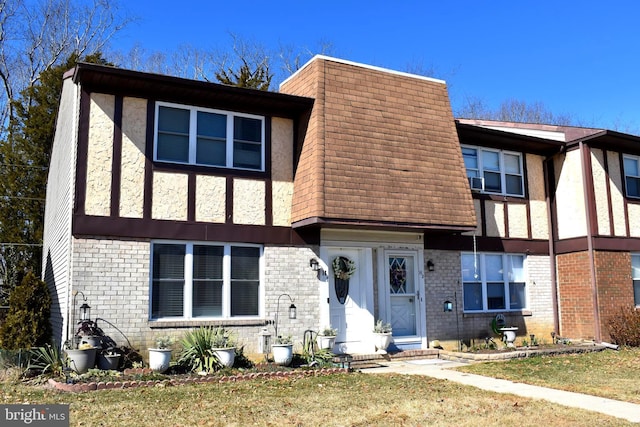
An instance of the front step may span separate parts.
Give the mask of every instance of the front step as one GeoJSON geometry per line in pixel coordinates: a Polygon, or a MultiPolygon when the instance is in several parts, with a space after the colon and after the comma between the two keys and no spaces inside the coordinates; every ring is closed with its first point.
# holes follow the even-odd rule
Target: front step
{"type": "Polygon", "coordinates": [[[437,359],[439,356],[439,349],[427,349],[425,350],[407,350],[390,353],[360,354],[345,354],[337,355],[333,360],[334,363],[339,364],[343,367],[358,369],[383,366],[385,362],[399,360],[416,359],[414,358],[427,359],[437,359]]]}

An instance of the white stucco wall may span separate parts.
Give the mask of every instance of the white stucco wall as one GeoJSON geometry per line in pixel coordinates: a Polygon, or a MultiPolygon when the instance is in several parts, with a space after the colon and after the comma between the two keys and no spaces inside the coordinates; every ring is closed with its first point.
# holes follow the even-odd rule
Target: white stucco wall
{"type": "Polygon", "coordinates": [[[143,218],[145,162],[146,136],[146,117],[147,99],[125,97],[123,101],[122,134],[121,178],[120,193],[120,216],[136,218],[143,218]]]}
{"type": "Polygon", "coordinates": [[[598,149],[591,149],[591,158],[593,182],[595,195],[595,208],[599,235],[612,235],[610,224],[609,208],[607,186],[607,176],[604,164],[604,154],[602,150],[598,149]]]}
{"type": "Polygon", "coordinates": [[[110,212],[112,164],[113,157],[114,113],[115,96],[110,95],[91,93],[87,161],[87,176],[86,189],[85,212],[89,215],[109,216],[110,212]]]}
{"type": "Polygon", "coordinates": [[[158,172],[154,172],[153,177],[153,191],[152,218],[166,220],[187,220],[188,186],[188,176],[185,174],[158,172]]]}
{"type": "Polygon", "coordinates": [[[609,174],[610,189],[614,228],[613,233],[616,236],[626,236],[626,225],[624,201],[625,200],[622,183],[622,166],[621,168],[619,153],[608,151],[607,154],[607,162],[609,174]]]}
{"type": "Polygon", "coordinates": [[[586,225],[586,218],[584,194],[584,183],[583,181],[579,150],[568,151],[564,156],[557,156],[554,162],[557,183],[556,198],[558,229],[558,238],[563,239],[585,236],[587,232],[586,225]]]}
{"type": "Polygon", "coordinates": [[[202,222],[225,223],[225,217],[226,179],[223,177],[198,175],[196,178],[196,204],[195,211],[196,221],[202,222]]]}
{"type": "Polygon", "coordinates": [[[265,182],[260,180],[241,179],[235,178],[233,185],[233,221],[235,224],[258,225],[265,225],[265,182]]]}

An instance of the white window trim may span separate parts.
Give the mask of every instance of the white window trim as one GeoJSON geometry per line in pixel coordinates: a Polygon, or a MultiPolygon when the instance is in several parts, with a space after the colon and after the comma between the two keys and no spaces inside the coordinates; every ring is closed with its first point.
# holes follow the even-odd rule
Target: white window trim
{"type": "Polygon", "coordinates": [[[189,242],[174,240],[153,240],[150,245],[149,294],[149,304],[148,308],[149,320],[158,322],[167,321],[174,321],[195,320],[199,321],[216,320],[232,320],[255,319],[264,318],[264,246],[256,244],[189,241],[189,242]],[[154,244],[172,244],[185,245],[184,282],[184,301],[182,317],[152,317],[153,261],[153,248],[154,244]],[[193,247],[198,245],[215,246],[224,246],[223,263],[222,317],[206,316],[192,317],[193,295],[192,296],[193,285],[193,247]],[[231,247],[252,247],[259,248],[259,282],[258,305],[258,315],[252,316],[230,316],[231,302],[231,247]]]}
{"type": "Polygon", "coordinates": [[[254,171],[265,171],[265,146],[266,142],[265,127],[265,117],[257,115],[214,109],[205,108],[173,103],[158,101],[155,105],[154,146],[154,161],[177,164],[185,164],[202,166],[254,171]],[[157,158],[157,148],[158,134],[159,112],[160,107],[167,107],[187,110],[190,112],[189,131],[189,162],[183,162],[160,159],[157,158]],[[202,112],[225,115],[227,119],[226,128],[226,165],[222,166],[217,166],[196,163],[197,125],[197,112],[202,112]],[[260,120],[261,124],[261,169],[233,167],[233,161],[234,135],[234,117],[242,117],[260,120]]]}
{"type": "MultiPolygon", "coordinates": [[[[527,255],[519,253],[498,253],[484,252],[475,254],[478,258],[479,268],[481,275],[480,279],[478,280],[481,284],[482,290],[482,310],[469,310],[464,307],[464,284],[470,281],[465,282],[462,277],[462,305],[464,313],[477,313],[512,312],[517,312],[529,309],[530,302],[528,281],[527,255]],[[509,286],[510,282],[507,276],[503,280],[505,295],[505,309],[488,309],[487,285],[485,255],[502,255],[503,269],[506,264],[507,257],[512,256],[523,256],[523,274],[525,278],[524,282],[525,286],[525,307],[514,309],[509,308],[511,304],[509,290],[509,286]]],[[[474,252],[464,252],[460,255],[474,255],[474,252]]],[[[522,283],[520,282],[512,282],[515,283],[522,283]]]]}
{"type": "Polygon", "coordinates": [[[636,195],[630,195],[628,191],[627,181],[627,177],[635,178],[640,179],[640,176],[631,175],[627,173],[626,169],[624,166],[625,160],[630,160],[635,161],[638,169],[640,172],[640,156],[638,156],[623,154],[623,165],[624,181],[625,193],[627,197],[636,199],[640,198],[640,194],[636,195]]]}
{"type": "MultiPolygon", "coordinates": [[[[525,197],[524,169],[523,164],[523,153],[512,151],[488,148],[479,146],[467,145],[461,145],[462,148],[474,149],[477,153],[477,168],[472,170],[477,170],[480,177],[484,180],[484,172],[482,151],[498,153],[499,157],[499,171],[488,171],[491,172],[495,172],[500,174],[502,192],[489,191],[485,188],[482,189],[481,193],[494,194],[516,197],[525,197]],[[510,175],[519,176],[521,181],[522,193],[521,194],[507,193],[506,188],[506,175],[510,175]],[[519,166],[520,174],[506,173],[505,168],[504,156],[505,154],[517,156],[519,160],[519,166]]],[[[467,169],[465,166],[465,172],[467,169]]]]}
{"type": "Polygon", "coordinates": [[[632,267],[631,276],[632,294],[633,292],[634,303],[635,307],[640,307],[640,299],[639,301],[635,301],[635,287],[633,282],[637,280],[640,280],[640,276],[636,277],[634,277],[633,272],[634,272],[633,267],[633,257],[640,258],[640,253],[631,253],[631,261],[632,267]]]}

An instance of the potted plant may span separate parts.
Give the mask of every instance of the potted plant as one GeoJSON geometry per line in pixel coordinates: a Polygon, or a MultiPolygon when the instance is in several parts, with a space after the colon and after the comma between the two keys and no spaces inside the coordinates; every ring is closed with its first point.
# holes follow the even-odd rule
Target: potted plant
{"type": "Polygon", "coordinates": [[[114,346],[110,348],[106,349],[97,354],[97,364],[99,369],[104,370],[117,370],[118,368],[121,355],[114,346]]]}
{"type": "Polygon", "coordinates": [[[79,374],[86,373],[87,371],[95,366],[96,354],[96,348],[87,343],[84,343],[79,345],[77,349],[67,349],[65,350],[67,357],[67,366],[79,374]]]}
{"type": "Polygon", "coordinates": [[[291,362],[293,358],[293,345],[292,338],[289,334],[289,336],[282,336],[276,337],[275,342],[271,345],[271,349],[273,357],[275,363],[282,366],[288,366],[291,362]]]}
{"type": "Polygon", "coordinates": [[[98,348],[102,348],[103,342],[104,333],[101,328],[97,326],[95,322],[91,320],[83,320],[78,323],[79,326],[75,334],[78,345],[85,344],[89,344],[93,347],[98,348]]]}
{"type": "Polygon", "coordinates": [[[211,343],[213,352],[222,367],[232,367],[234,364],[236,352],[236,341],[231,333],[223,328],[213,328],[213,334],[211,343]]]}
{"type": "Polygon", "coordinates": [[[374,344],[376,351],[381,352],[385,352],[391,343],[392,339],[392,327],[390,323],[383,322],[381,319],[378,319],[375,324],[373,329],[374,337],[374,344]]]}
{"type": "Polygon", "coordinates": [[[335,344],[335,340],[337,335],[338,330],[329,326],[321,330],[317,338],[317,342],[320,349],[325,349],[332,350],[335,344]]]}
{"type": "Polygon", "coordinates": [[[170,335],[157,337],[156,339],[154,348],[149,348],[149,367],[155,372],[161,373],[165,371],[169,368],[172,350],[170,346],[174,344],[174,340],[170,335]]]}

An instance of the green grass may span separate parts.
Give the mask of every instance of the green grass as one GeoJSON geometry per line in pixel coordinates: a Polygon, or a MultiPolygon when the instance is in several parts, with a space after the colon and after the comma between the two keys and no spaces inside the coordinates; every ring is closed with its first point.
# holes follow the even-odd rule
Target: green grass
{"type": "Polygon", "coordinates": [[[6,379],[0,385],[0,398],[3,404],[16,403],[46,404],[51,403],[69,403],[72,426],[308,426],[449,426],[501,426],[505,425],[534,426],[548,423],[552,419],[555,426],[580,426],[584,425],[617,426],[632,425],[622,420],[595,413],[515,396],[497,394],[448,382],[420,376],[352,373],[294,379],[278,379],[245,381],[236,383],[206,384],[99,391],[71,394],[13,382],[6,379]]]}
{"type": "Polygon", "coordinates": [[[459,368],[461,371],[531,384],[598,396],[640,404],[640,348],[622,348],[618,351],[608,350],[583,354],[574,354],[558,356],[542,356],[525,359],[514,359],[504,362],[482,363],[459,368]]]}

